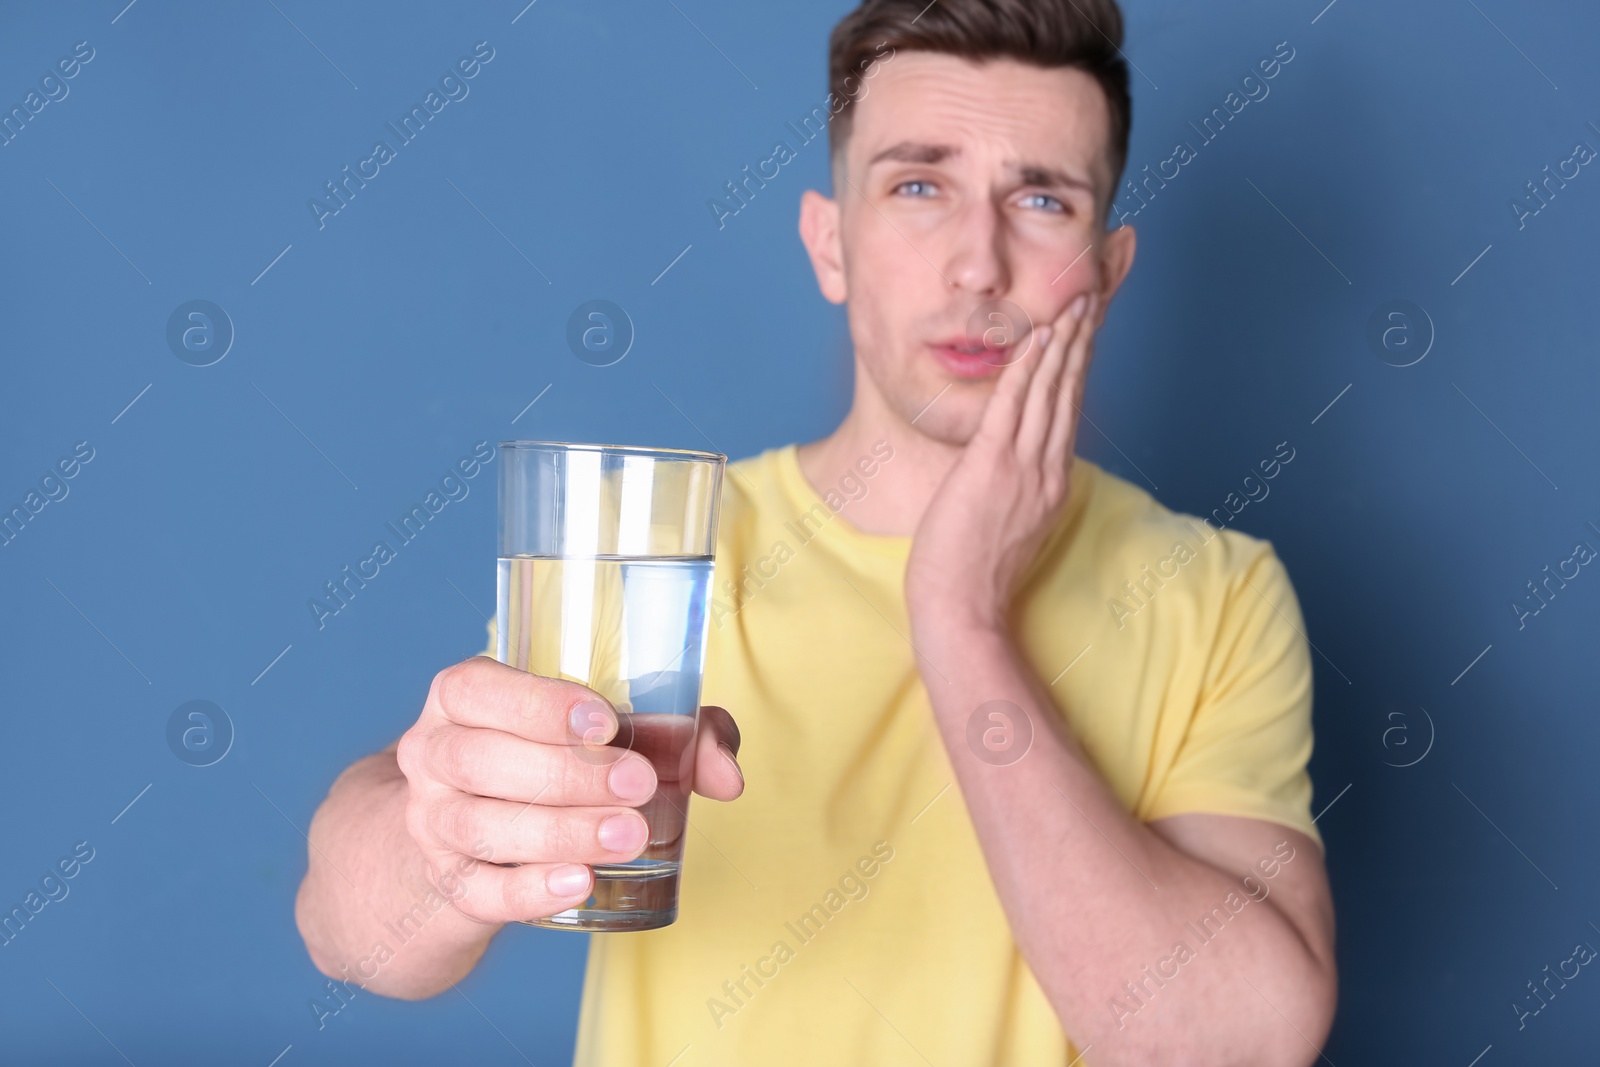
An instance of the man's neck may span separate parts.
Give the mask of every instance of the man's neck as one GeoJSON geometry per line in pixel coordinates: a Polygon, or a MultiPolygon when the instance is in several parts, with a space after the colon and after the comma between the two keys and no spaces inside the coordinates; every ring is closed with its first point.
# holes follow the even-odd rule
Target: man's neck
{"type": "Polygon", "coordinates": [[[852,474],[866,490],[854,500],[848,499],[839,514],[860,531],[872,535],[907,536],[913,534],[920,519],[945,476],[961,454],[962,446],[943,443],[923,434],[882,403],[875,390],[858,379],[853,406],[837,428],[825,438],[799,446],[797,456],[802,472],[819,495],[839,488],[841,480],[852,474]],[[877,442],[886,442],[893,450],[891,460],[881,461],[883,446],[877,442]],[[863,478],[861,462],[875,473],[863,478]]]}

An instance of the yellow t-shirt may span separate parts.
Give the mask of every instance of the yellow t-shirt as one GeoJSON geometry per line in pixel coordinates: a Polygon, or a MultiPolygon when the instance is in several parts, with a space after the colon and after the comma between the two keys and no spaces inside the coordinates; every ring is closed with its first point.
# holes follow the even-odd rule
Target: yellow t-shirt
{"type": "MultiPolygon", "coordinates": [[[[786,1065],[1067,1064],[1078,1056],[1012,938],[912,657],[902,581],[911,538],[864,534],[849,523],[840,490],[821,495],[805,479],[792,444],[732,464],[724,483],[702,703],[725,706],[740,723],[746,792],[732,804],[692,800],[677,923],[655,931],[591,936],[575,1059],[577,1065],[786,1065]]],[[[1269,543],[1171,512],[1142,490],[1079,458],[1075,462],[1071,497],[1018,592],[1018,643],[1115,796],[1141,821],[1183,812],[1210,812],[1272,820],[1322,840],[1310,818],[1311,664],[1293,587],[1269,543]]]]}

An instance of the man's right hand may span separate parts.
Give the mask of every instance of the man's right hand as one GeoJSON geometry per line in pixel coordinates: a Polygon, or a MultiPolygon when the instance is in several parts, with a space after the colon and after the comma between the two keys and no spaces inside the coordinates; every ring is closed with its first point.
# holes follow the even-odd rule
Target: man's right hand
{"type": "MultiPolygon", "coordinates": [[[[625,862],[641,855],[649,830],[637,808],[653,796],[659,782],[648,758],[619,746],[602,747],[615,738],[620,724],[615,709],[593,690],[574,682],[531,674],[480,655],[447,668],[436,675],[420,718],[399,740],[395,757],[410,786],[404,822],[431,868],[431,881],[447,879],[460,888],[453,907],[469,918],[488,924],[546,917],[580,904],[590,894],[593,876],[589,864],[625,862]]],[[[694,792],[723,802],[738,797],[745,786],[735,758],[740,742],[737,726],[724,708],[702,706],[690,767],[694,792]]]]}

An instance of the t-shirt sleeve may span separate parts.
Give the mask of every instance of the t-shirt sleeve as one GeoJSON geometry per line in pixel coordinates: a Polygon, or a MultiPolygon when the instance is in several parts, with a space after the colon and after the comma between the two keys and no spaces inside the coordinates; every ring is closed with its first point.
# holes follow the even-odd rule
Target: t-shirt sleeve
{"type": "Polygon", "coordinates": [[[1232,574],[1203,675],[1195,711],[1172,764],[1145,817],[1149,819],[1189,812],[1205,812],[1261,819],[1283,824],[1307,834],[1322,848],[1322,838],[1311,818],[1312,785],[1306,767],[1312,748],[1312,663],[1299,605],[1285,568],[1268,542],[1259,541],[1245,566],[1232,574]]]}

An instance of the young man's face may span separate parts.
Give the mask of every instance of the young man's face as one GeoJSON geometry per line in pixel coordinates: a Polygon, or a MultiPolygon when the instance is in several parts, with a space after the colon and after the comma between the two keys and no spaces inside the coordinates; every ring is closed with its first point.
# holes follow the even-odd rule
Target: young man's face
{"type": "Polygon", "coordinates": [[[1101,213],[1111,194],[1108,102],[1093,77],[1073,68],[1042,69],[1005,58],[978,63],[944,54],[902,51],[880,62],[867,90],[854,104],[853,127],[835,171],[835,198],[805,193],[800,227],[826,298],[848,304],[852,341],[868,387],[876,389],[886,406],[927,436],[953,444],[969,440],[1001,369],[1031,346],[1030,328],[1050,324],[1078,293],[1098,289],[1108,301],[1133,260],[1133,229],[1104,232],[1101,213]]]}

